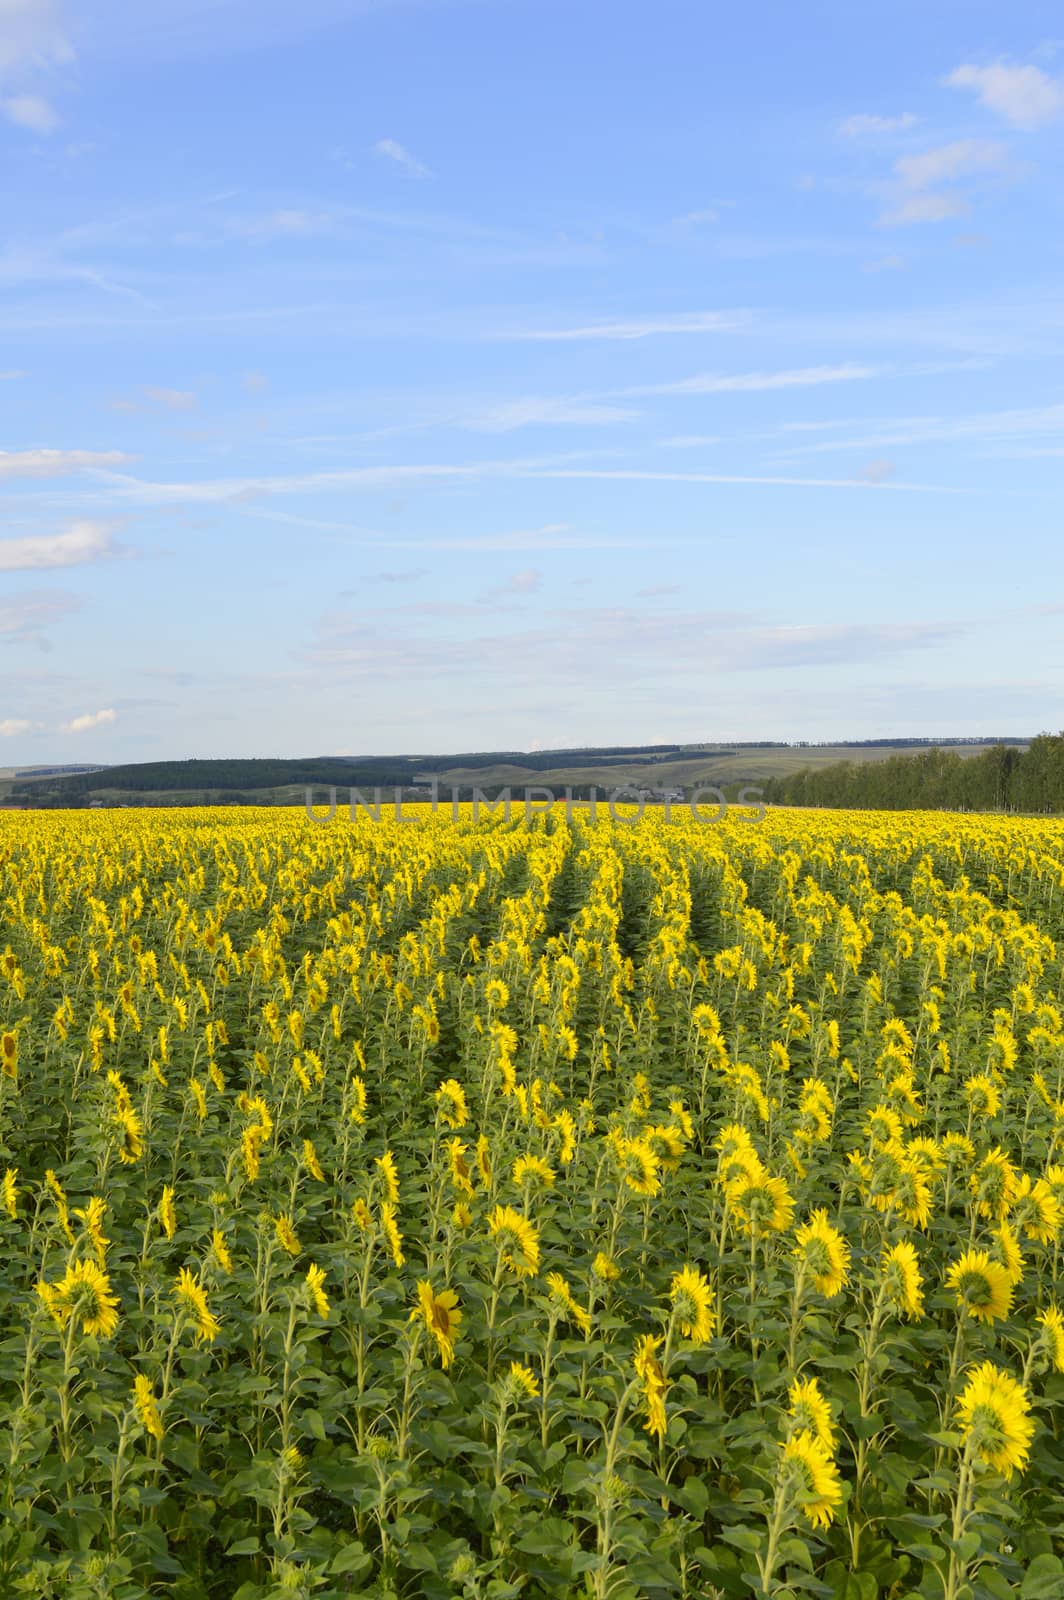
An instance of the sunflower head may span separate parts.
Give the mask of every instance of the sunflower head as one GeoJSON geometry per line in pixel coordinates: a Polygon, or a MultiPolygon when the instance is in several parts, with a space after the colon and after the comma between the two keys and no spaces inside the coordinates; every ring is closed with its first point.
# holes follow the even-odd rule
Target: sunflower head
{"type": "Polygon", "coordinates": [[[1064,1373],[1064,1317],[1055,1305],[1051,1305],[1038,1314],[1037,1320],[1042,1329],[1041,1340],[1043,1349],[1056,1371],[1064,1373]]]}
{"type": "Polygon", "coordinates": [[[1029,1415],[1030,1403],[1023,1385],[1006,1372],[987,1361],[972,1369],[957,1405],[957,1416],[965,1442],[973,1447],[979,1460],[1009,1479],[1015,1470],[1024,1471],[1035,1426],[1029,1415]]]}
{"type": "Polygon", "coordinates": [[[830,1450],[814,1433],[806,1429],[797,1429],[783,1445],[781,1469],[786,1475],[788,1487],[793,1499],[813,1527],[826,1528],[833,1519],[842,1499],[841,1483],[836,1465],[830,1450]]]}
{"type": "Polygon", "coordinates": [[[970,1249],[964,1252],[950,1268],[946,1276],[946,1285],[955,1292],[958,1306],[979,1321],[989,1323],[1008,1317],[1012,1303],[1014,1282],[1008,1268],[998,1261],[992,1260],[987,1251],[970,1249]]]}
{"type": "Polygon", "coordinates": [[[704,1343],[712,1337],[716,1324],[712,1290],[708,1281],[699,1270],[686,1265],[673,1276],[670,1288],[670,1299],[683,1335],[697,1343],[704,1343]]]}
{"type": "Polygon", "coordinates": [[[883,1278],[888,1300],[908,1317],[915,1319],[923,1316],[924,1310],[921,1274],[919,1268],[919,1259],[914,1246],[907,1240],[885,1250],[883,1257],[883,1278]]]}
{"type": "Polygon", "coordinates": [[[826,1211],[821,1207],[812,1213],[808,1222],[797,1229],[794,1253],[810,1276],[818,1292],[831,1299],[839,1293],[847,1281],[850,1259],[850,1248],[840,1232],[829,1222],[826,1211]]]}
{"type": "Polygon", "coordinates": [[[816,1377],[805,1380],[795,1379],[789,1390],[789,1416],[793,1431],[806,1431],[814,1436],[829,1452],[834,1447],[834,1430],[830,1405],[821,1391],[816,1377]]]}

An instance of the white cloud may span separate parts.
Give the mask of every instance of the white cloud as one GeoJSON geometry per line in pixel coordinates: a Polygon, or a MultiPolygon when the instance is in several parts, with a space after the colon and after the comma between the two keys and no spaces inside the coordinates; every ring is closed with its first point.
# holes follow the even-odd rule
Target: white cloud
{"type": "Polygon", "coordinates": [[[634,420],[640,413],[632,409],[576,399],[542,397],[529,397],[502,403],[482,413],[464,420],[465,427],[482,432],[506,432],[532,425],[594,426],[634,420]]]}
{"type": "Polygon", "coordinates": [[[144,390],[146,397],[150,400],[166,409],[184,412],[194,409],[196,405],[196,395],[192,392],[166,388],[147,386],[144,390]]]}
{"type": "Polygon", "coordinates": [[[719,211],[712,209],[695,210],[679,216],[673,219],[674,225],[682,227],[693,227],[714,224],[719,221],[719,211]]]}
{"type": "Polygon", "coordinates": [[[119,551],[112,542],[107,527],[99,523],[85,520],[75,522],[64,532],[59,534],[0,540],[0,571],[53,569],[91,563],[117,555],[119,551]]]}
{"type": "Polygon", "coordinates": [[[128,463],[133,458],[120,451],[97,452],[82,450],[37,449],[17,452],[0,451],[0,480],[15,478],[49,478],[68,475],[84,470],[117,466],[128,463]]]}
{"type": "Polygon", "coordinates": [[[0,0],[0,74],[29,67],[40,67],[71,60],[73,54],[60,20],[60,8],[55,0],[0,0]]]}
{"type": "Polygon", "coordinates": [[[18,718],[11,718],[0,721],[0,737],[14,737],[29,731],[32,725],[30,719],[18,718]]]}
{"type": "Polygon", "coordinates": [[[26,377],[25,371],[17,369],[10,369],[5,371],[0,371],[0,382],[14,381],[26,377]]]}
{"type": "Polygon", "coordinates": [[[1064,82],[1052,78],[1035,66],[1010,66],[1000,62],[986,67],[964,64],[948,75],[943,82],[948,86],[974,90],[982,104],[1016,127],[1031,130],[1054,120],[1064,112],[1064,82]]]}
{"type": "Polygon", "coordinates": [[[116,712],[109,708],[92,713],[88,713],[77,716],[67,723],[62,725],[59,731],[69,733],[78,733],[88,731],[101,726],[112,724],[116,721],[116,712]]]}
{"type": "Polygon", "coordinates": [[[858,137],[864,135],[887,134],[904,131],[916,125],[919,119],[913,114],[909,112],[894,116],[859,114],[851,116],[840,123],[839,132],[848,137],[858,137]]]}
{"type": "Polygon", "coordinates": [[[1002,171],[1007,166],[1007,149],[1001,142],[990,140],[960,140],[911,156],[902,157],[894,163],[894,171],[907,190],[926,191],[940,183],[970,176],[1002,171]]]}
{"type": "Polygon", "coordinates": [[[373,147],[374,151],[398,164],[412,176],[420,178],[431,176],[430,169],[420,162],[399,142],[390,138],[377,140],[373,147]]]}
{"type": "Polygon", "coordinates": [[[39,637],[42,628],[78,609],[78,601],[70,594],[37,592],[20,594],[16,599],[0,601],[0,635],[12,639],[34,639],[39,637]]]}
{"type": "Polygon", "coordinates": [[[565,328],[523,330],[503,334],[498,336],[511,341],[534,342],[589,341],[595,340],[626,341],[661,335],[687,334],[725,331],[738,327],[742,319],[734,313],[710,312],[696,312],[640,318],[565,328]]]}
{"type": "Polygon", "coordinates": [[[964,195],[939,189],[939,185],[970,177],[1005,173],[1008,169],[1007,147],[998,141],[969,139],[956,141],[899,159],[894,163],[893,202],[880,218],[881,223],[889,226],[941,221],[967,214],[970,205],[964,195]]]}
{"type": "Polygon", "coordinates": [[[44,135],[54,132],[60,125],[60,118],[48,101],[39,96],[26,94],[10,97],[0,102],[0,110],[8,121],[29,131],[44,135]]]}
{"type": "Polygon", "coordinates": [[[878,376],[878,369],[850,364],[832,367],[819,367],[739,374],[697,374],[692,377],[655,385],[635,386],[619,391],[620,395],[645,396],[769,391],[867,379],[878,376]]]}
{"type": "Polygon", "coordinates": [[[936,222],[967,215],[971,209],[965,197],[955,194],[927,193],[910,195],[902,199],[880,217],[880,222],[886,226],[899,226],[929,222],[936,222]]]}

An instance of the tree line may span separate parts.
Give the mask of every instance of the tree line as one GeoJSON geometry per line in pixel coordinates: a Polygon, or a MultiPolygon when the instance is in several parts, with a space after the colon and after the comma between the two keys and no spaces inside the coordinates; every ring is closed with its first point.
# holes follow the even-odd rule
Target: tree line
{"type": "Polygon", "coordinates": [[[1036,736],[1024,750],[1001,743],[977,755],[963,756],[952,750],[930,748],[913,755],[896,755],[877,761],[855,763],[844,761],[817,768],[808,768],[764,781],[765,800],[774,804],[848,809],[994,811],[1052,815],[1064,814],[1064,732],[1036,736]]]}

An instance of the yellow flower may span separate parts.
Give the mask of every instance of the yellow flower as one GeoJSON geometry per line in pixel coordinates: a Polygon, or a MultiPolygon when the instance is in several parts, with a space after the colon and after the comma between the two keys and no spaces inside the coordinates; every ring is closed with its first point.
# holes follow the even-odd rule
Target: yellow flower
{"type": "Polygon", "coordinates": [[[728,1185],[726,1191],[728,1202],[736,1219],[745,1232],[759,1235],[770,1231],[783,1232],[789,1228],[793,1220],[794,1202],[784,1178],[770,1175],[763,1170],[755,1174],[745,1173],[728,1185]]]}
{"type": "Polygon", "coordinates": [[[1010,1480],[1014,1470],[1024,1471],[1035,1426],[1029,1415],[1029,1400],[1023,1385],[987,1360],[973,1369],[958,1401],[957,1414],[965,1442],[973,1445],[981,1461],[1010,1480]]]}
{"type": "Polygon", "coordinates": [[[463,1229],[467,1228],[472,1222],[472,1211],[463,1201],[455,1202],[451,1215],[452,1225],[463,1229]]]}
{"type": "Polygon", "coordinates": [[[440,1084],[434,1096],[437,1107],[437,1114],[447,1127],[456,1131],[461,1129],[468,1120],[468,1107],[463,1087],[456,1079],[450,1078],[440,1084]]]}
{"type": "Polygon", "coordinates": [[[313,1179],[319,1182],[325,1182],[325,1176],[316,1153],[314,1144],[308,1137],[303,1140],[303,1156],[304,1162],[313,1179]]]}
{"type": "Polygon", "coordinates": [[[196,1323],[196,1342],[212,1342],[220,1331],[221,1325],[209,1310],[205,1291],[188,1268],[182,1268],[178,1275],[174,1291],[177,1297],[191,1312],[196,1323]]]}
{"type": "Polygon", "coordinates": [[[392,1201],[384,1201],[380,1208],[381,1226],[395,1266],[398,1270],[404,1265],[405,1259],[402,1249],[402,1237],[396,1219],[396,1209],[392,1201]]]}
{"type": "Polygon", "coordinates": [[[356,1224],[361,1232],[366,1233],[372,1226],[372,1216],[366,1201],[360,1197],[353,1203],[352,1212],[356,1224]]]}
{"type": "Polygon", "coordinates": [[[798,1429],[783,1445],[783,1463],[790,1470],[796,1498],[805,1516],[813,1527],[825,1528],[831,1523],[842,1499],[841,1483],[836,1465],[830,1451],[816,1435],[808,1430],[798,1429]]]}
{"type": "Polygon", "coordinates": [[[274,1219],[275,1234],[278,1242],[286,1252],[295,1257],[301,1252],[301,1244],[292,1226],[290,1219],[280,1213],[274,1219]]]}
{"type": "Polygon", "coordinates": [[[576,1301],[568,1284],[562,1274],[555,1272],[546,1274],[546,1282],[553,1296],[580,1331],[586,1335],[591,1332],[591,1320],[587,1311],[576,1301]]]}
{"type": "Polygon", "coordinates": [[[143,1375],[137,1375],[134,1381],[134,1402],[137,1416],[143,1428],[159,1441],[164,1437],[164,1428],[150,1379],[143,1375]]]}
{"type": "Polygon", "coordinates": [[[386,1151],[375,1163],[382,1177],[385,1187],[386,1198],[393,1206],[398,1204],[399,1198],[399,1188],[398,1175],[395,1160],[390,1151],[386,1151]]]}
{"type": "Polygon", "coordinates": [[[968,1311],[975,1319],[988,1323],[1007,1317],[1011,1311],[1014,1283],[1007,1267],[991,1259],[987,1251],[970,1249],[964,1252],[946,1273],[946,1285],[956,1293],[958,1307],[968,1311]]]}
{"type": "Polygon", "coordinates": [[[539,1385],[535,1375],[529,1367],[512,1361],[510,1367],[510,1377],[516,1395],[534,1399],[539,1397],[540,1393],[539,1385]]]}
{"type": "Polygon", "coordinates": [[[354,1075],[350,1081],[351,1097],[351,1107],[350,1118],[357,1125],[364,1125],[366,1121],[367,1093],[364,1079],[358,1075],[354,1075]]]}
{"type": "Polygon", "coordinates": [[[973,1074],[964,1084],[964,1093],[969,1105],[976,1116],[988,1120],[997,1116],[1001,1105],[1001,1097],[1000,1090],[990,1077],[984,1074],[973,1074]]]}
{"type": "Polygon", "coordinates": [[[512,1173],[514,1183],[520,1185],[527,1184],[531,1187],[551,1187],[555,1181],[554,1169],[542,1158],[532,1155],[522,1155],[515,1160],[512,1173]]]}
{"type": "Polygon", "coordinates": [[[17,1186],[18,1168],[7,1168],[3,1178],[3,1204],[9,1216],[13,1219],[17,1217],[17,1207],[18,1191],[17,1186]]]}
{"type": "Polygon", "coordinates": [[[623,1180],[631,1191],[645,1197],[652,1197],[660,1191],[660,1181],[658,1175],[660,1163],[654,1151],[645,1139],[622,1139],[615,1147],[620,1163],[623,1180]]]}
{"type": "Polygon", "coordinates": [[[644,1429],[663,1441],[668,1426],[665,1405],[667,1381],[661,1364],[657,1356],[657,1350],[662,1341],[658,1336],[644,1335],[637,1342],[633,1360],[636,1373],[642,1383],[644,1403],[647,1413],[644,1429]]]}
{"type": "Polygon", "coordinates": [[[812,1378],[805,1380],[796,1379],[789,1388],[789,1413],[797,1431],[804,1430],[814,1435],[828,1451],[834,1449],[834,1430],[830,1405],[820,1390],[817,1379],[812,1378]]]}
{"type": "Polygon", "coordinates": [[[851,1250],[840,1232],[828,1222],[826,1210],[822,1208],[813,1211],[808,1222],[797,1229],[794,1253],[811,1273],[816,1290],[827,1298],[834,1298],[846,1284],[851,1250]]]}
{"type": "Polygon", "coordinates": [[[1018,1181],[1013,1198],[1012,1220],[1016,1226],[1022,1227],[1027,1237],[1044,1244],[1054,1243],[1059,1235],[1062,1219],[1061,1205],[1050,1183],[1044,1177],[1032,1180],[1029,1174],[1024,1174],[1018,1181]]]}
{"type": "Polygon", "coordinates": [[[482,1134],[478,1137],[476,1149],[476,1161],[482,1187],[486,1189],[490,1188],[492,1180],[490,1149],[490,1143],[486,1135],[482,1134]]]}
{"type": "Polygon", "coordinates": [[[603,1282],[616,1281],[621,1276],[620,1270],[613,1258],[604,1252],[599,1251],[594,1258],[592,1265],[592,1274],[603,1282]]]}
{"type": "Polygon", "coordinates": [[[216,1259],[223,1272],[227,1275],[231,1275],[233,1268],[232,1258],[223,1232],[217,1228],[212,1231],[212,1248],[216,1259]]]}
{"type": "Polygon", "coordinates": [[[309,1267],[306,1275],[305,1284],[308,1295],[320,1317],[324,1320],[328,1319],[330,1311],[330,1305],[324,1290],[324,1285],[326,1274],[324,1269],[312,1263],[309,1267]]]}
{"type": "Polygon", "coordinates": [[[448,1156],[452,1186],[470,1199],[474,1194],[471,1169],[465,1158],[467,1146],[456,1136],[448,1141],[448,1156]]]}
{"type": "Polygon", "coordinates": [[[18,1038],[16,1033],[12,1031],[4,1031],[0,1036],[0,1065],[4,1075],[13,1080],[17,1078],[18,1047],[18,1038]]]}
{"type": "Polygon", "coordinates": [[[417,1289],[419,1306],[411,1315],[415,1318],[420,1314],[428,1330],[434,1337],[444,1370],[452,1364],[458,1327],[462,1320],[458,1297],[454,1290],[444,1288],[439,1295],[435,1294],[429,1281],[418,1281],[417,1289]]]}
{"type": "Polygon", "coordinates": [[[1042,1340],[1054,1367],[1059,1372],[1064,1372],[1064,1317],[1055,1305],[1050,1305],[1038,1314],[1037,1320],[1043,1329],[1042,1340]]]}
{"type": "Polygon", "coordinates": [[[1008,1214],[1017,1185],[1015,1170],[1005,1153],[998,1146],[986,1155],[973,1172],[969,1180],[969,1188],[977,1204],[977,1210],[981,1216],[1000,1221],[1008,1214]]]}
{"type": "Polygon", "coordinates": [[[159,1215],[161,1224],[168,1239],[173,1239],[177,1225],[174,1198],[175,1191],[173,1186],[165,1185],[159,1207],[159,1215]]]}
{"type": "Polygon", "coordinates": [[[998,1229],[994,1231],[995,1250],[1006,1269],[1014,1286],[1019,1284],[1022,1279],[1025,1263],[1020,1244],[1013,1229],[1008,1222],[1003,1221],[998,1229]]]}
{"type": "Polygon", "coordinates": [[[501,1253],[503,1262],[518,1277],[532,1276],[538,1271],[540,1259],[539,1235],[531,1222],[511,1207],[497,1205],[489,1215],[487,1220],[489,1229],[501,1253]]]}
{"type": "Polygon", "coordinates": [[[712,1337],[716,1324],[713,1293],[708,1281],[700,1271],[686,1265],[674,1274],[670,1286],[670,1299],[683,1335],[698,1343],[704,1343],[712,1337]]]}
{"type": "Polygon", "coordinates": [[[37,1284],[37,1291],[58,1325],[64,1327],[71,1317],[81,1317],[82,1333],[109,1339],[118,1326],[118,1298],[112,1293],[108,1276],[92,1261],[80,1261],[69,1267],[62,1279],[51,1286],[42,1280],[37,1284]]]}
{"type": "Polygon", "coordinates": [[[922,1316],[924,1311],[922,1288],[922,1279],[919,1268],[919,1259],[914,1246],[906,1240],[884,1251],[883,1259],[884,1282],[889,1300],[907,1316],[914,1319],[922,1316]]]}

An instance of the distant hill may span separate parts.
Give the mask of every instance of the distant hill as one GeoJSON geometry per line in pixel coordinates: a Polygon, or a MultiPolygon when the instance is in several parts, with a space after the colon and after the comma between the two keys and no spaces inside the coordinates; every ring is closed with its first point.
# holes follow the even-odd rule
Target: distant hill
{"type": "Polygon", "coordinates": [[[676,745],[613,746],[531,752],[512,751],[338,757],[197,759],[128,764],[92,769],[36,769],[11,773],[0,785],[9,802],[40,808],[127,804],[302,804],[306,788],[362,789],[368,796],[379,786],[388,798],[396,787],[413,797],[420,792],[414,780],[438,778],[441,796],[449,799],[452,785],[467,799],[475,786],[489,794],[510,785],[516,793],[535,784],[584,798],[593,785],[601,794],[623,787],[685,795],[702,785],[718,785],[733,795],[739,786],[774,780],[778,787],[801,774],[844,763],[877,764],[923,750],[949,751],[957,761],[978,757],[993,748],[1007,748],[1018,757],[1031,741],[1010,735],[999,739],[875,739],[833,744],[762,741],[676,745]]]}

